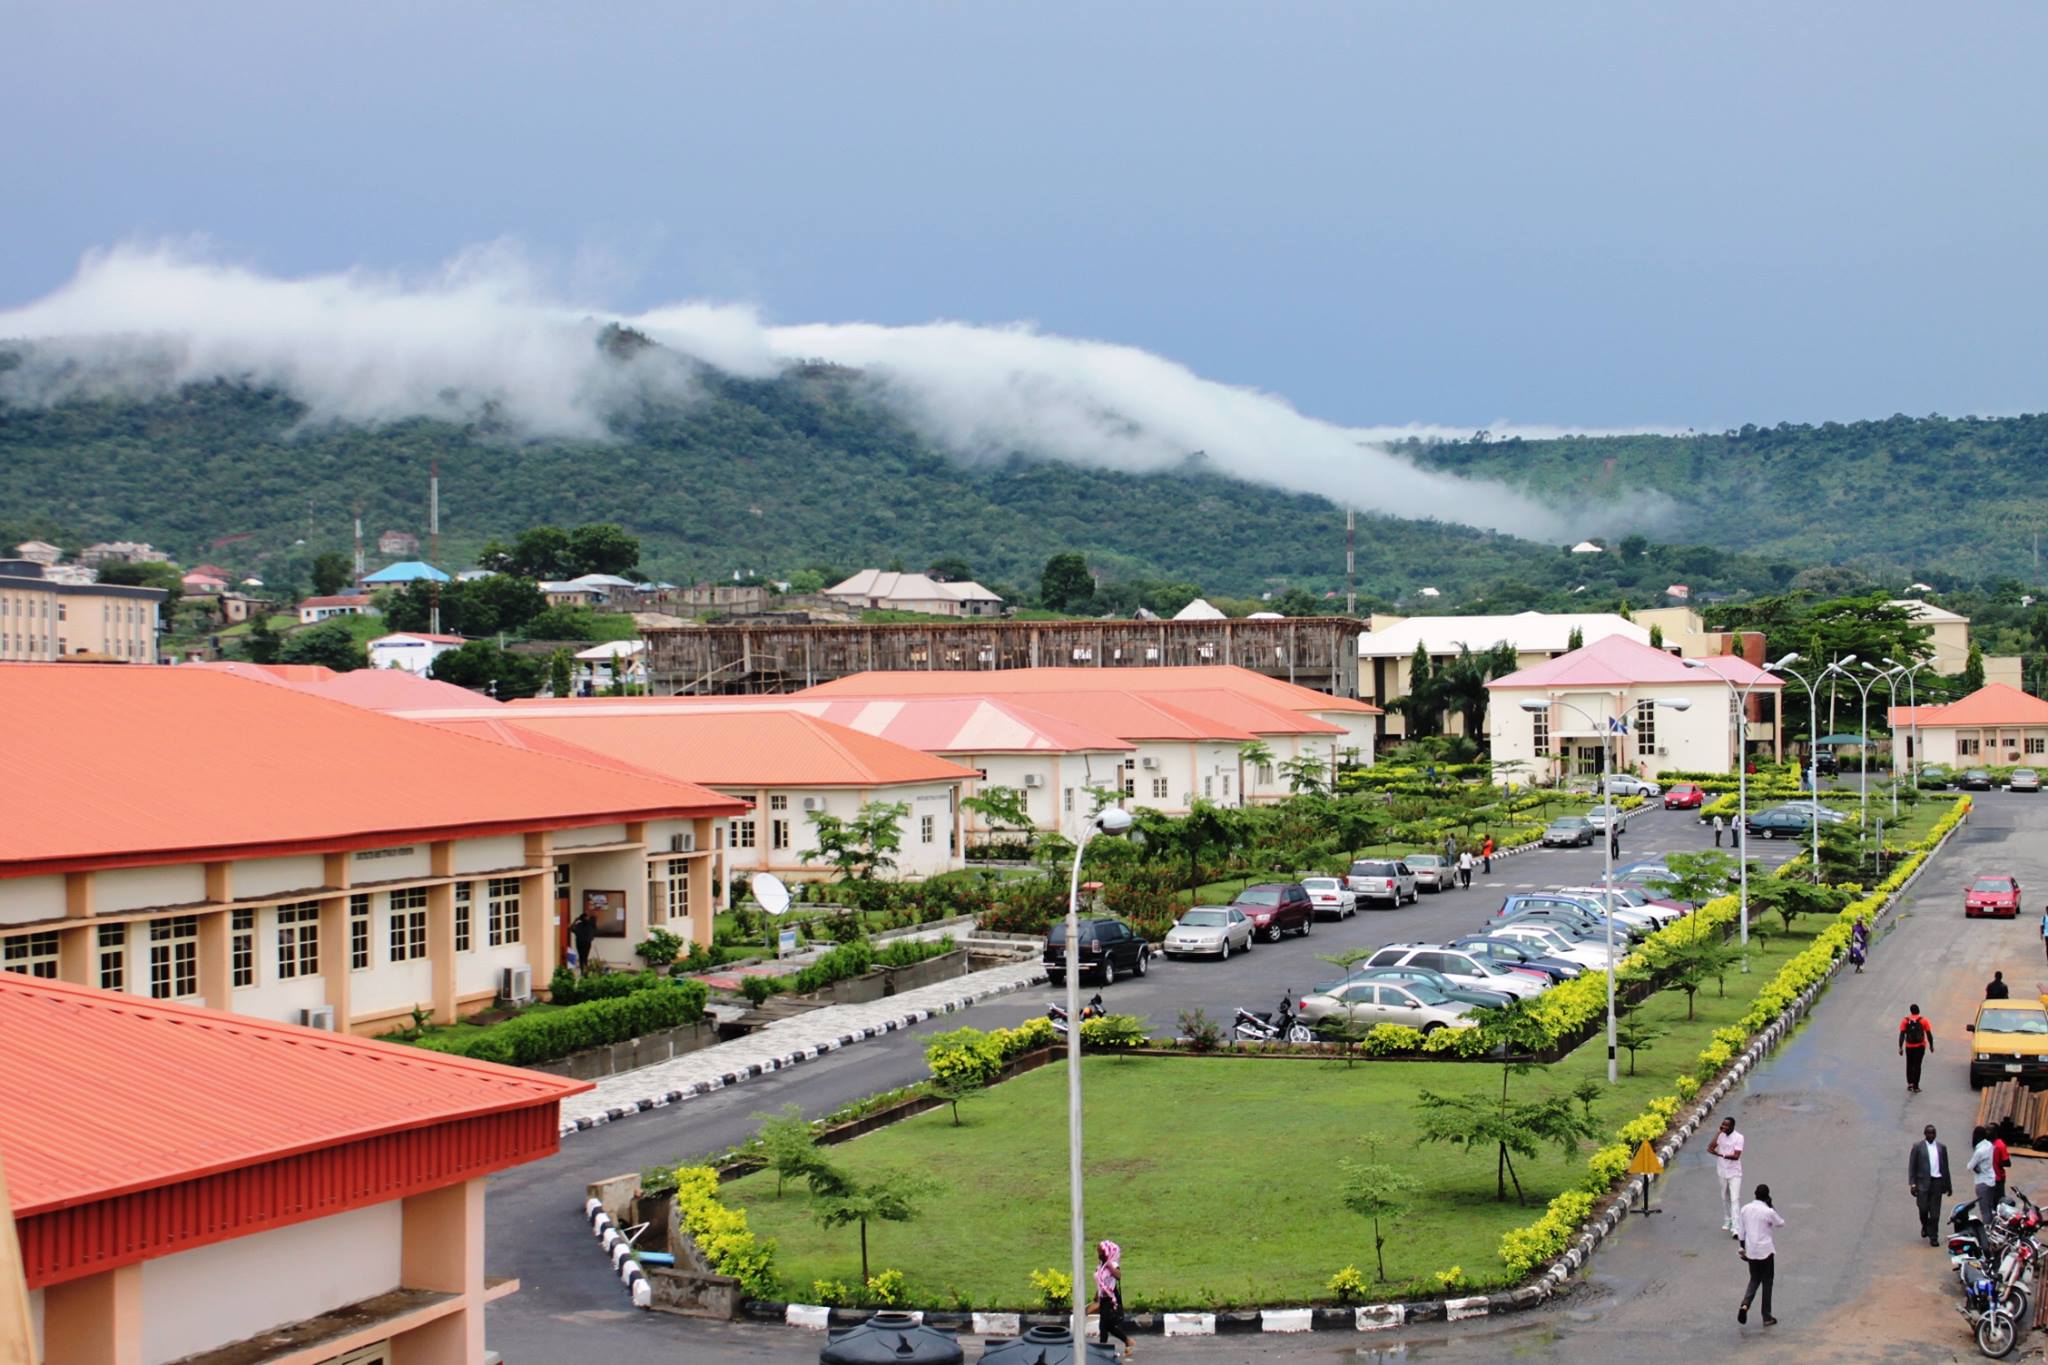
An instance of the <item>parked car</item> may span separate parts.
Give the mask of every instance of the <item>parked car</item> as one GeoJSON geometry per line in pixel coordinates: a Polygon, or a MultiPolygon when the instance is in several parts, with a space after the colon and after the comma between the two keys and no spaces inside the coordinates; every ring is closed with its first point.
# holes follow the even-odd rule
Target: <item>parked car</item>
{"type": "MultiPolygon", "coordinates": [[[[1140,977],[1146,974],[1151,949],[1145,939],[1119,920],[1107,917],[1090,917],[1079,920],[1078,972],[1084,981],[1091,973],[1098,976],[1104,985],[1112,984],[1121,973],[1140,977]]],[[[1048,934],[1042,958],[1052,985],[1063,985],[1066,977],[1066,922],[1062,919],[1054,922],[1048,934]]]]}
{"type": "Polygon", "coordinates": [[[1609,960],[1604,945],[1600,941],[1575,937],[1558,924],[1543,922],[1533,918],[1489,926],[1489,937],[1509,939],[1527,944],[1546,955],[1579,964],[1588,970],[1603,970],[1609,960]]]}
{"type": "Polygon", "coordinates": [[[1988,916],[2014,918],[2020,914],[2020,886],[2014,877],[2006,874],[1980,874],[1965,891],[1964,912],[1966,917],[1988,916]]]}
{"type": "MultiPolygon", "coordinates": [[[[1532,915],[1562,920],[1571,925],[1574,931],[1604,937],[1607,918],[1598,902],[1560,893],[1551,892],[1513,895],[1506,898],[1493,917],[1494,922],[1505,922],[1519,917],[1532,915]]],[[[1633,937],[1628,928],[1616,918],[1615,935],[1618,942],[1625,942],[1633,937]]]]}
{"type": "Polygon", "coordinates": [[[1392,944],[1381,949],[1363,964],[1368,967],[1386,967],[1419,966],[1440,973],[1455,984],[1470,988],[1502,991],[1519,999],[1526,999],[1541,993],[1550,983],[1543,974],[1501,966],[1487,957],[1429,944],[1392,944]]]}
{"type": "Polygon", "coordinates": [[[1162,941],[1161,950],[1169,959],[1187,955],[1211,955],[1227,961],[1233,951],[1250,951],[1254,935],[1252,921],[1235,907],[1195,907],[1183,913],[1162,941]]]}
{"type": "Polygon", "coordinates": [[[1668,864],[1662,858],[1636,860],[1613,867],[1612,876],[1617,881],[1625,881],[1640,885],[1659,879],[1670,879],[1671,873],[1668,864]]]}
{"type": "Polygon", "coordinates": [[[1700,809],[1704,803],[1707,795],[1703,789],[1693,783],[1679,783],[1663,793],[1662,804],[1665,809],[1700,809]]]}
{"type": "Polygon", "coordinates": [[[1653,798],[1662,794],[1662,785],[1656,782],[1621,772],[1607,775],[1603,783],[1605,793],[1611,797],[1641,796],[1653,798]]]}
{"type": "Polygon", "coordinates": [[[2021,792],[2038,793],[2041,789],[2041,779],[2038,771],[2030,768],[2016,768],[2009,776],[2007,787],[2010,792],[2021,792]]]}
{"type": "Polygon", "coordinates": [[[1489,959],[1500,966],[1541,972],[1554,983],[1584,974],[1585,965],[1567,958],[1545,954],[1531,941],[1504,936],[1474,935],[1451,940],[1446,947],[1489,959]]]}
{"type": "Polygon", "coordinates": [[[1353,891],[1358,902],[1384,903],[1390,908],[1397,908],[1404,903],[1412,903],[1417,900],[1416,879],[1411,869],[1403,860],[1360,860],[1352,863],[1346,875],[1346,886],[1353,891]]]}
{"type": "Polygon", "coordinates": [[[1455,1001],[1425,981],[1351,980],[1336,984],[1331,992],[1312,992],[1301,999],[1296,1016],[1312,1026],[1326,1030],[1347,1025],[1370,1027],[1383,1023],[1401,1024],[1429,1035],[1440,1028],[1465,1024],[1473,1006],[1455,1001]]]}
{"type": "Polygon", "coordinates": [[[1915,785],[1923,789],[1944,790],[1953,785],[1954,775],[1946,765],[1930,764],[1920,768],[1915,777],[1915,785]]]}
{"type": "Polygon", "coordinates": [[[1317,915],[1339,919],[1356,914],[1357,894],[1346,886],[1343,879],[1335,877],[1304,877],[1300,883],[1309,894],[1317,915]]]}
{"type": "Polygon", "coordinates": [[[1612,804],[1604,804],[1589,809],[1583,817],[1594,832],[1601,834],[1605,834],[1611,825],[1620,819],[1620,813],[1612,804]]]}
{"type": "MultiPolygon", "coordinates": [[[[1666,927],[1688,912],[1690,907],[1681,902],[1653,898],[1641,889],[1618,882],[1612,892],[1617,921],[1633,926],[1639,923],[1653,929],[1666,927]]],[[[1569,886],[1554,888],[1559,892],[1592,900],[1595,905],[1606,906],[1608,893],[1603,886],[1569,886]]]]}
{"type": "Polygon", "coordinates": [[[1454,1002],[1485,1008],[1497,1008],[1510,1003],[1516,998],[1504,990],[1471,988],[1458,985],[1440,973],[1420,966],[1411,965],[1403,967],[1377,968],[1356,967],[1341,977],[1319,983],[1312,987],[1312,993],[1328,994],[1346,982],[1365,980],[1425,983],[1454,1002]]]}
{"type": "Polygon", "coordinates": [[[1592,845],[1596,836],[1596,831],[1590,822],[1582,817],[1568,816],[1558,818],[1550,822],[1543,831],[1540,841],[1542,847],[1587,847],[1592,845]]]}
{"type": "Polygon", "coordinates": [[[1981,768],[1971,768],[1964,773],[1957,784],[1961,790],[1975,790],[1990,791],[1994,784],[1988,770],[1981,768]]]}
{"type": "Polygon", "coordinates": [[[2048,1009],[2040,999],[1996,999],[1981,1002],[1975,1021],[1965,1029],[1973,1035],[1969,1081],[1973,1090],[2016,1078],[2032,1089],[2048,1088],[2048,1009]]]}
{"type": "Polygon", "coordinates": [[[1749,816],[1746,827],[1748,835],[1771,839],[1783,837],[1803,837],[1809,832],[1815,820],[1810,811],[1782,807],[1754,813],[1749,816]]]}
{"type": "Polygon", "coordinates": [[[1788,810],[1806,813],[1824,824],[1831,825],[1846,823],[1852,818],[1847,812],[1812,798],[1800,798],[1780,803],[1768,809],[1775,810],[1788,810]]]}
{"type": "Polygon", "coordinates": [[[1434,893],[1455,885],[1456,871],[1455,864],[1441,855],[1425,853],[1416,853],[1403,856],[1402,862],[1414,873],[1416,890],[1429,889],[1434,893]]]}
{"type": "Polygon", "coordinates": [[[1266,883],[1247,887],[1236,895],[1230,906],[1251,920],[1254,932],[1276,943],[1284,932],[1293,932],[1305,937],[1312,932],[1315,912],[1309,894],[1300,883],[1266,883]]]}
{"type": "Polygon", "coordinates": [[[1818,755],[1813,761],[1812,768],[1817,774],[1827,776],[1834,776],[1839,774],[1839,761],[1831,752],[1818,755]]]}

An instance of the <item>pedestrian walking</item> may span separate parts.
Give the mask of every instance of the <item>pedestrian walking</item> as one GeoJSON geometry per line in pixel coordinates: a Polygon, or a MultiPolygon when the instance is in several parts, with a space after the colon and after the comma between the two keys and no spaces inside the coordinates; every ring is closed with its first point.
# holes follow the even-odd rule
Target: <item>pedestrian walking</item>
{"type": "Polygon", "coordinates": [[[1786,1226],[1786,1221],[1775,1211],[1769,1186],[1761,1183],[1755,1189],[1755,1198],[1740,1210],[1738,1235],[1739,1253],[1749,1270],[1748,1282],[1737,1316],[1739,1323],[1746,1323],[1752,1302],[1761,1288],[1763,1325],[1772,1327],[1778,1323],[1772,1312],[1775,1271],[1774,1229],[1786,1226]]]}
{"type": "Polygon", "coordinates": [[[1707,1151],[1717,1159],[1717,1175],[1724,1214],[1723,1229],[1735,1236],[1740,1236],[1738,1221],[1741,1206],[1742,1174],[1742,1158],[1746,1143],[1744,1137],[1738,1132],[1734,1117],[1727,1117],[1722,1120],[1717,1132],[1708,1144],[1707,1151]]]}
{"type": "Polygon", "coordinates": [[[1908,1015],[1901,1019],[1898,1035],[1898,1048],[1905,1060],[1906,1080],[1909,1093],[1917,1093],[1920,1089],[1919,1081],[1925,1056],[1933,1051],[1934,1039],[1931,1022],[1921,1015],[1918,1004],[1910,1004],[1908,1015]]]}
{"type": "Polygon", "coordinates": [[[1491,875],[1491,864],[1495,849],[1495,841],[1489,832],[1484,838],[1481,848],[1482,872],[1491,875]]]}
{"type": "Polygon", "coordinates": [[[586,905],[580,916],[571,923],[571,935],[577,953],[579,975],[589,975],[592,966],[591,955],[594,941],[599,925],[590,908],[586,905]]]}
{"type": "Polygon", "coordinates": [[[1620,857],[1618,814],[1610,814],[1609,818],[1608,833],[1609,853],[1610,859],[1620,857]]]}
{"type": "Polygon", "coordinates": [[[1443,853],[1444,861],[1447,868],[1454,867],[1457,861],[1457,844],[1454,836],[1448,835],[1444,839],[1443,853]]]}
{"type": "Polygon", "coordinates": [[[2044,945],[2044,950],[2048,950],[2048,915],[2044,915],[2042,923],[2042,929],[2044,945]]]}
{"type": "Polygon", "coordinates": [[[1113,1336],[1123,1343],[1122,1355],[1125,1360],[1132,1357],[1132,1345],[1128,1325],[1124,1322],[1120,1286],[1120,1247],[1113,1241],[1106,1239],[1098,1243],[1098,1265],[1095,1272],[1096,1301],[1093,1305],[1099,1314],[1098,1340],[1105,1346],[1113,1336]]]}
{"type": "Polygon", "coordinates": [[[1985,1000],[2003,1000],[2009,998],[2009,986],[2004,982],[2002,971],[1995,971],[1993,979],[1985,986],[1985,1000]]]}
{"type": "Polygon", "coordinates": [[[1725,829],[1724,819],[1720,814],[1716,814],[1712,820],[1715,846],[1719,849],[1723,844],[1723,837],[1725,829]]]}
{"type": "Polygon", "coordinates": [[[1936,1127],[1930,1124],[1923,1127],[1923,1139],[1909,1150],[1909,1191],[1914,1197],[1919,1215],[1920,1233],[1932,1245],[1939,1245],[1939,1221],[1945,1197],[1952,1193],[1951,1165],[1946,1144],[1938,1142],[1936,1127]]]}
{"type": "Polygon", "coordinates": [[[1868,929],[1864,920],[1858,919],[1853,926],[1849,954],[1850,960],[1856,973],[1861,974],[1867,957],[1868,943],[1868,929]]]}
{"type": "Polygon", "coordinates": [[[1474,867],[1474,859],[1472,854],[1468,849],[1459,854],[1457,869],[1461,889],[1469,889],[1471,883],[1474,867]]]}
{"type": "Polygon", "coordinates": [[[1980,1125],[1972,1130],[1973,1149],[1966,1167],[1972,1177],[1973,1191],[1986,1233],[1995,1227],[1994,1216],[1997,1204],[1996,1193],[1998,1178],[1995,1166],[1995,1154],[1988,1129],[1980,1125]]]}

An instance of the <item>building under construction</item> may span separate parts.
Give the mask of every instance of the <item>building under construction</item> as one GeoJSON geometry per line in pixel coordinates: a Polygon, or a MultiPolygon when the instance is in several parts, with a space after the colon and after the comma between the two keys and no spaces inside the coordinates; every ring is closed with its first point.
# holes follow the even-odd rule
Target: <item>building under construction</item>
{"type": "Polygon", "coordinates": [[[1234,665],[1340,697],[1358,698],[1358,642],[1365,623],[1346,617],[1162,621],[976,621],[845,625],[769,623],[647,629],[644,634],[651,689],[661,695],[784,693],[853,674],[879,670],[993,671],[1039,667],[1141,668],[1163,666],[1234,665]]]}

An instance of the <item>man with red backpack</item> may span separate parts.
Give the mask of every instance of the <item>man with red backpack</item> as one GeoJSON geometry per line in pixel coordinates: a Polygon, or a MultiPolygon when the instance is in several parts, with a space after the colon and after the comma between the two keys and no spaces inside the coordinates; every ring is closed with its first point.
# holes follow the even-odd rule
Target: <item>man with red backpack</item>
{"type": "Polygon", "coordinates": [[[1931,1022],[1921,1015],[1918,1004],[1910,1004],[1908,1014],[1901,1020],[1898,1037],[1898,1049],[1905,1059],[1906,1081],[1909,1093],[1917,1093],[1920,1089],[1919,1080],[1925,1056],[1933,1050],[1933,1033],[1931,1022]]]}

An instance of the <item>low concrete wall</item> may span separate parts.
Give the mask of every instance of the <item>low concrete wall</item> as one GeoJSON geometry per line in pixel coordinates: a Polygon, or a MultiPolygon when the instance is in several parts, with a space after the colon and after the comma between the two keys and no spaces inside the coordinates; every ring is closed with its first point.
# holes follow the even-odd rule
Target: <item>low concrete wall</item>
{"type": "Polygon", "coordinates": [[[909,990],[965,975],[968,970],[968,953],[963,947],[950,952],[903,968],[878,968],[859,977],[841,980],[810,997],[829,1004],[860,1004],[869,1003],[909,990]]]}
{"type": "Polygon", "coordinates": [[[606,1046],[584,1050],[551,1062],[537,1064],[527,1068],[573,1079],[592,1080],[661,1062],[719,1042],[718,1028],[707,1020],[694,1024],[682,1025],[606,1046]]]}

